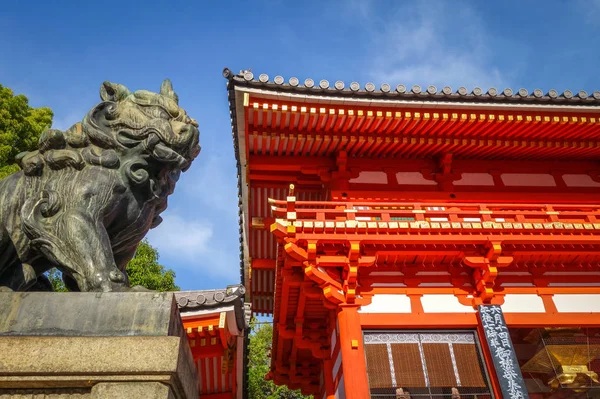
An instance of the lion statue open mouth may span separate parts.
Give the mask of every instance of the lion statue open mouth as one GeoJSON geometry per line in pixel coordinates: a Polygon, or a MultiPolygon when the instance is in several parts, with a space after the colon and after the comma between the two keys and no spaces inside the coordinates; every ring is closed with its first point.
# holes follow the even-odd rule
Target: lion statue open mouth
{"type": "Polygon", "coordinates": [[[160,213],[167,208],[167,198],[172,192],[181,172],[187,170],[200,151],[198,123],[179,107],[178,98],[169,80],[164,80],[159,93],[141,90],[132,93],[122,85],[105,82],[100,89],[101,103],[94,107],[83,119],[65,132],[49,129],[40,136],[38,150],[21,154],[16,158],[23,170],[0,181],[0,289],[19,290],[51,288],[43,273],[54,266],[62,271],[66,287],[72,291],[112,291],[129,289],[125,266],[133,256],[139,243],[149,230],[161,222],[160,213]]]}

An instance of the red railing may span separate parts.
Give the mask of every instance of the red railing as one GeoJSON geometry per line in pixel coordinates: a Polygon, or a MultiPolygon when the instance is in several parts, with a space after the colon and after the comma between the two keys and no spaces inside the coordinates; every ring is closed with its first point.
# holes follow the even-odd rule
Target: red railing
{"type": "Polygon", "coordinates": [[[293,220],[334,221],[354,220],[359,221],[376,221],[389,222],[394,221],[442,223],[446,222],[479,223],[534,223],[573,224],[592,225],[582,227],[600,229],[600,205],[504,204],[441,203],[361,202],[311,201],[302,201],[270,200],[273,218],[293,220]]]}

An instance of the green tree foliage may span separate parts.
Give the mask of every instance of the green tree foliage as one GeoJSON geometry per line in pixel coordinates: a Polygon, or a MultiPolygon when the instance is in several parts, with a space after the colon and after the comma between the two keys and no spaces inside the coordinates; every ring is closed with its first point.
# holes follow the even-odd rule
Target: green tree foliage
{"type": "Polygon", "coordinates": [[[248,371],[248,391],[250,399],[312,399],[312,396],[303,396],[300,391],[293,391],[284,386],[277,386],[271,381],[265,380],[265,375],[269,372],[270,366],[270,356],[272,341],[273,328],[271,324],[260,324],[255,318],[251,322],[251,330],[250,341],[248,349],[248,360],[249,364],[248,371]]]}
{"type": "Polygon", "coordinates": [[[48,270],[47,276],[51,283],[54,291],[57,292],[66,292],[68,291],[62,279],[60,271],[59,271],[55,268],[54,268],[49,271],[48,270]]]}
{"type": "Polygon", "coordinates": [[[135,255],[127,265],[126,269],[131,286],[140,285],[151,290],[164,291],[177,291],[181,289],[175,283],[175,272],[172,270],[165,270],[164,266],[158,264],[159,255],[157,250],[149,244],[148,240],[144,239],[139,245],[135,255]]]}
{"type": "Polygon", "coordinates": [[[44,130],[50,127],[52,123],[53,113],[51,109],[46,107],[37,108],[33,108],[29,106],[27,97],[21,94],[15,96],[12,90],[4,86],[0,85],[0,179],[20,170],[18,166],[15,162],[15,156],[21,152],[34,150],[38,142],[39,137],[44,130]]]}
{"type": "MultiPolygon", "coordinates": [[[[181,289],[175,283],[175,272],[172,270],[165,270],[164,266],[158,264],[159,255],[157,250],[149,244],[148,240],[146,239],[140,243],[132,260],[128,263],[126,268],[129,278],[131,286],[140,285],[150,290],[163,291],[177,291],[181,289]]],[[[62,280],[61,273],[55,268],[49,271],[47,275],[55,291],[60,292],[67,291],[62,280]]]]}

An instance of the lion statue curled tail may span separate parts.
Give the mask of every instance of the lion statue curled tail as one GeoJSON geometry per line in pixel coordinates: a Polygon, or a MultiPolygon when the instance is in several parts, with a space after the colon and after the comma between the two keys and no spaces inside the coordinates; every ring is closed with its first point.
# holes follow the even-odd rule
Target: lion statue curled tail
{"type": "Polygon", "coordinates": [[[181,172],[187,170],[200,151],[198,123],[179,107],[178,98],[169,80],[164,80],[159,94],[143,90],[132,92],[122,85],[105,82],[100,89],[101,103],[96,106],[79,122],[64,132],[50,129],[41,134],[37,150],[20,154],[16,158],[23,170],[0,181],[0,290],[18,291],[52,289],[44,272],[55,266],[62,272],[65,284],[70,291],[117,291],[130,289],[125,269],[127,263],[134,255],[138,244],[149,230],[161,222],[160,213],[167,208],[167,198],[172,192],[181,172]]]}

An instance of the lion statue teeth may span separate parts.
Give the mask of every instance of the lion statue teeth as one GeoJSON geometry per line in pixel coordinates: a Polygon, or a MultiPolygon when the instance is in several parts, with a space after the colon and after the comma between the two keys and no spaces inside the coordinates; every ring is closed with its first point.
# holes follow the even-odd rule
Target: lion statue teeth
{"type": "Polygon", "coordinates": [[[181,172],[185,172],[200,151],[198,125],[178,104],[178,98],[169,80],[164,80],[158,94],[143,90],[131,92],[123,85],[104,82],[100,88],[101,103],[96,106],[79,122],[64,132],[50,129],[41,134],[37,151],[19,154],[16,159],[23,170],[0,181],[0,290],[51,290],[51,285],[43,273],[54,266],[62,271],[65,284],[70,291],[119,291],[138,288],[129,288],[125,267],[134,254],[139,243],[149,230],[161,223],[160,213],[166,209],[168,196],[172,193],[181,172]]]}

